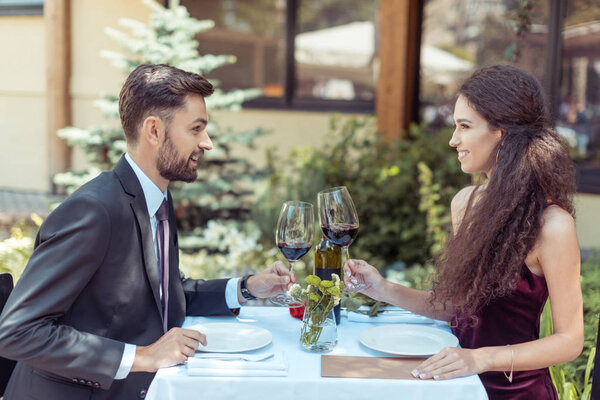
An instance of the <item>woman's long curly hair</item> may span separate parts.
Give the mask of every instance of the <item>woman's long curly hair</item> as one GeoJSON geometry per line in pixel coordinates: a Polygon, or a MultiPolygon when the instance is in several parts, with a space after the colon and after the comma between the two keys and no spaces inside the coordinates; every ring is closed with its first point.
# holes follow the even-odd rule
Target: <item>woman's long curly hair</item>
{"type": "Polygon", "coordinates": [[[487,121],[490,130],[501,130],[502,136],[496,150],[492,152],[495,163],[485,189],[479,188],[476,201],[468,211],[455,235],[449,239],[442,256],[436,262],[437,272],[434,279],[432,301],[451,305],[453,316],[470,317],[475,324],[477,312],[492,300],[509,294],[514,288],[522,272],[526,257],[533,248],[540,231],[542,214],[549,201],[553,202],[574,216],[573,199],[575,188],[574,166],[570,159],[565,141],[551,128],[540,84],[533,76],[515,67],[507,65],[497,65],[478,70],[464,82],[458,93],[487,121]]]}

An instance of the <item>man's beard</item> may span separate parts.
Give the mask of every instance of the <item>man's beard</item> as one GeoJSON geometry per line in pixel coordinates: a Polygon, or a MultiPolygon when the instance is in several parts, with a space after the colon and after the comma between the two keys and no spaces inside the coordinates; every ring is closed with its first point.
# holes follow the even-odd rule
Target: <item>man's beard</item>
{"type": "Polygon", "coordinates": [[[162,177],[171,181],[194,182],[197,178],[197,172],[196,168],[190,166],[190,157],[182,157],[177,150],[166,132],[164,141],[159,150],[157,165],[158,171],[162,177]]]}

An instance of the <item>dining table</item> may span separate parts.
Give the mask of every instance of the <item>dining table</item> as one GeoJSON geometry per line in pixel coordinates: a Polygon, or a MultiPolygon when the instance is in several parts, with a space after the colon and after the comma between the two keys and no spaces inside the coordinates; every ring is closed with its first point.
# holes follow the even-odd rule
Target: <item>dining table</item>
{"type": "MultiPolygon", "coordinates": [[[[406,399],[483,400],[488,398],[480,379],[475,375],[446,380],[398,379],[332,377],[323,377],[321,369],[321,353],[306,351],[300,344],[299,339],[302,321],[291,316],[288,308],[265,306],[242,307],[237,316],[219,317],[186,317],[182,326],[188,328],[205,324],[225,323],[234,328],[262,328],[272,333],[272,338],[262,348],[244,352],[244,354],[263,354],[268,351],[284,355],[287,364],[285,376],[211,376],[210,372],[199,376],[189,374],[187,365],[159,369],[148,390],[146,400],[227,399],[260,400],[291,399],[297,400],[340,399],[350,400],[369,399],[406,399]]],[[[344,310],[337,329],[338,344],[326,355],[368,357],[398,357],[366,346],[359,340],[361,333],[374,327],[384,325],[376,318],[357,322],[349,320],[344,310]]],[[[437,321],[425,324],[421,322],[414,325],[424,325],[449,332],[448,324],[437,321]]]]}

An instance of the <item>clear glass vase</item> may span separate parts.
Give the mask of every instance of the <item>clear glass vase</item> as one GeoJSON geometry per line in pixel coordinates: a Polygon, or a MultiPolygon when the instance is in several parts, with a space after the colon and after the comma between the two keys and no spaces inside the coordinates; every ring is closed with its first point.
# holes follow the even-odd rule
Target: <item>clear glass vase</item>
{"type": "Polygon", "coordinates": [[[331,352],[338,342],[337,335],[337,328],[333,309],[325,310],[321,308],[317,308],[311,310],[305,309],[300,336],[300,342],[304,349],[314,352],[331,352]]]}

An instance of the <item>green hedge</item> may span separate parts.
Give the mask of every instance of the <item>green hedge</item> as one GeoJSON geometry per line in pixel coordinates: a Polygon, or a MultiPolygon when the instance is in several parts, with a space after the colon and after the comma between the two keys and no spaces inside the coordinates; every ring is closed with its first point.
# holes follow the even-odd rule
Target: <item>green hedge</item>
{"type": "Polygon", "coordinates": [[[253,210],[253,220],[259,224],[265,241],[272,243],[277,216],[283,201],[290,199],[304,200],[316,204],[317,193],[324,188],[343,185],[348,187],[359,213],[360,226],[357,238],[350,249],[352,257],[369,259],[374,265],[385,266],[401,261],[407,265],[426,263],[436,239],[428,230],[427,211],[419,207],[422,202],[419,177],[424,172],[432,174],[430,181],[435,183],[436,203],[448,211],[453,194],[469,182],[469,177],[462,173],[455,152],[447,145],[452,132],[448,129],[431,132],[420,126],[412,126],[407,139],[390,142],[384,142],[376,131],[373,117],[341,119],[333,117],[331,121],[330,130],[322,146],[298,148],[293,151],[288,159],[282,160],[271,151],[268,158],[271,171],[267,184],[262,190],[253,210]]]}

